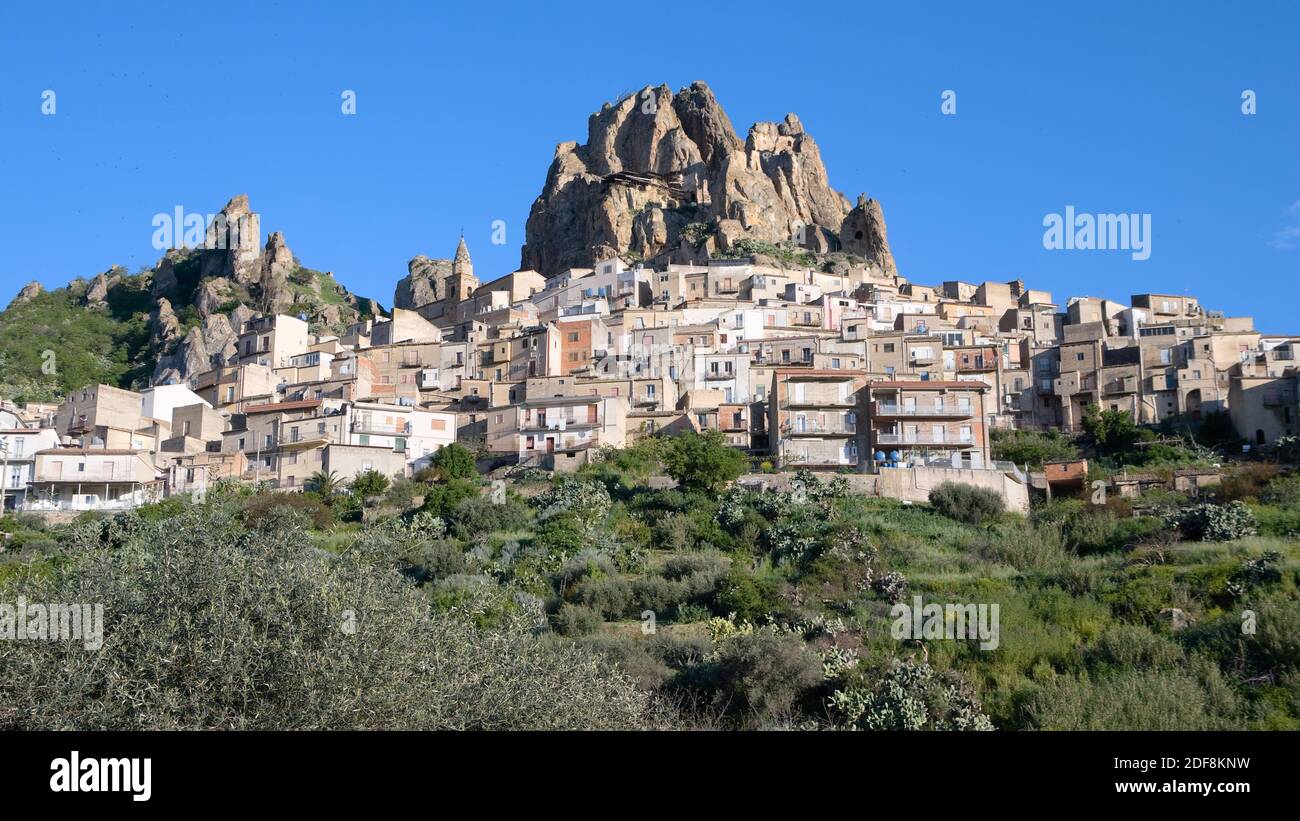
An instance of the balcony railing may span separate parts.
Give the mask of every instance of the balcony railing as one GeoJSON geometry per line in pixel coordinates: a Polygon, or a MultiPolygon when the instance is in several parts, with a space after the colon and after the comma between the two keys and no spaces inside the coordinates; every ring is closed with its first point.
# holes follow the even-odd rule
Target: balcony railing
{"type": "Polygon", "coordinates": [[[857,405],[856,397],[815,397],[788,398],[780,403],[780,408],[851,408],[857,405]]]}
{"type": "Polygon", "coordinates": [[[1282,392],[1278,393],[1268,394],[1263,397],[1263,405],[1269,407],[1283,407],[1295,404],[1296,402],[1295,396],[1287,392],[1282,392]]]}
{"type": "Polygon", "coordinates": [[[853,467],[859,465],[859,460],[856,455],[848,456],[837,456],[818,454],[785,453],[783,460],[784,464],[797,465],[808,467],[853,467]]]}
{"type": "Polygon", "coordinates": [[[411,426],[409,422],[390,424],[373,422],[362,419],[356,419],[351,422],[351,430],[355,432],[389,434],[403,434],[411,432],[411,426]]]}
{"type": "Polygon", "coordinates": [[[960,406],[930,404],[904,405],[880,402],[875,404],[875,416],[937,417],[971,417],[974,412],[971,406],[960,406]]]}
{"type": "Polygon", "coordinates": [[[801,425],[796,423],[785,422],[780,429],[791,436],[810,435],[853,435],[857,432],[855,423],[823,423],[808,421],[801,425]]]}
{"type": "Polygon", "coordinates": [[[917,444],[955,446],[970,446],[976,444],[973,436],[961,437],[963,436],[950,437],[946,435],[939,436],[932,433],[928,434],[918,432],[913,434],[881,433],[877,434],[875,438],[876,443],[882,445],[912,445],[917,444]]]}

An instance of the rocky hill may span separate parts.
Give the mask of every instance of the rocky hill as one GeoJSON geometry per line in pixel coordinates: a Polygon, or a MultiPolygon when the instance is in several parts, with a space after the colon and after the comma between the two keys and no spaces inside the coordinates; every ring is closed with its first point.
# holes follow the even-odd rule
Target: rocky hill
{"type": "Polygon", "coordinates": [[[246,194],[231,199],[212,223],[201,248],[168,250],[155,265],[133,274],[116,265],[88,280],[79,278],[50,293],[34,282],[24,287],[0,317],[0,397],[37,401],[57,398],[70,390],[95,381],[136,388],[172,381],[181,382],[233,353],[241,324],[257,311],[303,315],[317,333],[339,333],[350,323],[383,312],[378,303],[349,293],[331,274],[303,267],[291,252],[282,233],[272,232],[262,246],[259,215],[251,210],[246,194]]]}
{"type": "Polygon", "coordinates": [[[673,94],[667,86],[648,87],[590,115],[586,143],[566,142],[558,146],[542,192],[531,208],[520,265],[551,276],[571,267],[587,267],[614,254],[655,262],[700,262],[712,255],[735,255],[778,245],[819,255],[842,251],[892,274],[895,270],[880,204],[863,196],[854,205],[832,188],[817,145],[793,113],[780,123],[754,123],[743,142],[706,83],[697,82],[673,94]]]}

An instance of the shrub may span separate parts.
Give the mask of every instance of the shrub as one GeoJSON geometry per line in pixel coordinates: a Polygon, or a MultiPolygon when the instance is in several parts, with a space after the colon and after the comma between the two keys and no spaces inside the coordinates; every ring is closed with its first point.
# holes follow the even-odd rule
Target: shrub
{"type": "Polygon", "coordinates": [[[716,661],[709,667],[707,680],[718,704],[725,705],[728,714],[749,718],[760,726],[792,717],[797,703],[822,680],[822,663],[820,657],[801,638],[765,629],[734,635],[723,640],[717,650],[716,661]]]}
{"type": "MultiPolygon", "coordinates": [[[[0,641],[0,669],[25,671],[0,677],[0,705],[0,722],[1,730],[93,730],[564,729],[634,729],[658,726],[646,695],[602,656],[579,647],[540,641],[531,633],[536,616],[520,612],[488,629],[459,614],[432,614],[425,598],[391,565],[396,543],[379,531],[368,542],[331,555],[315,550],[295,517],[269,516],[252,539],[233,508],[202,506],[162,522],[121,522],[113,545],[88,530],[70,539],[69,559],[47,573],[11,578],[0,593],[45,602],[102,602],[105,640],[97,652],[86,652],[82,641],[0,641]]],[[[469,611],[497,607],[504,596],[487,591],[470,603],[469,611]]]]}
{"type": "Polygon", "coordinates": [[[1209,504],[1194,505],[1171,514],[1168,519],[1168,525],[1177,527],[1191,539],[1201,541],[1234,541],[1257,533],[1257,521],[1245,503],[1234,501],[1223,505],[1209,504]]]}
{"type": "Polygon", "coordinates": [[[472,539],[494,532],[518,530],[529,522],[529,510],[523,503],[514,498],[509,497],[498,503],[490,497],[481,495],[462,500],[451,513],[450,518],[451,527],[456,536],[463,539],[472,539]]]}
{"type": "Polygon", "coordinates": [[[267,521],[277,512],[292,511],[306,516],[317,530],[329,529],[334,523],[334,514],[328,506],[318,499],[295,493],[284,493],[268,492],[255,495],[246,502],[244,509],[244,519],[251,527],[267,521]]]}
{"type": "Polygon", "coordinates": [[[391,484],[390,479],[378,471],[372,469],[356,474],[351,483],[351,489],[359,498],[363,499],[384,494],[391,484]]]}
{"type": "Polygon", "coordinates": [[[600,630],[603,620],[600,613],[589,607],[566,602],[561,605],[559,609],[551,618],[551,623],[556,632],[562,635],[573,637],[588,635],[600,630]]]}
{"type": "Polygon", "coordinates": [[[671,581],[661,577],[638,578],[632,582],[632,587],[636,611],[650,610],[659,615],[666,615],[674,606],[688,598],[685,583],[671,581]]]}
{"type": "Polygon", "coordinates": [[[854,688],[836,691],[830,698],[830,707],[838,723],[865,730],[993,730],[992,722],[983,712],[972,688],[955,674],[940,675],[924,662],[904,660],[896,662],[872,689],[854,688]]]}
{"type": "Polygon", "coordinates": [[[716,575],[721,575],[725,574],[730,563],[725,557],[714,554],[701,553],[677,555],[668,558],[664,563],[661,569],[661,575],[668,579],[679,580],[697,573],[703,572],[716,575]]]}
{"type": "Polygon", "coordinates": [[[1142,669],[1168,669],[1177,665],[1185,659],[1181,647],[1169,639],[1155,634],[1148,628],[1138,625],[1117,624],[1110,627],[1099,637],[1095,645],[1085,652],[1085,661],[1090,667],[1102,672],[1142,669]]]}
{"type": "Polygon", "coordinates": [[[968,484],[945,481],[932,489],[929,495],[929,502],[940,513],[955,520],[973,525],[979,525],[989,520],[997,518],[1005,509],[1003,497],[992,490],[976,487],[968,484]]]}
{"type": "Polygon", "coordinates": [[[455,510],[463,501],[480,496],[480,488],[475,482],[463,479],[452,479],[445,482],[430,486],[426,492],[424,502],[420,510],[448,521],[455,510]]]}
{"type": "Polygon", "coordinates": [[[1040,468],[1044,462],[1051,461],[1076,459],[1079,455],[1076,446],[1060,433],[1055,431],[1044,432],[994,429],[991,432],[992,458],[996,460],[1009,461],[1018,464],[1026,464],[1032,468],[1040,468]]]}
{"type": "Polygon", "coordinates": [[[622,618],[631,612],[635,599],[633,588],[629,582],[620,578],[607,577],[603,578],[585,580],[579,585],[576,596],[579,602],[602,614],[605,618],[613,620],[622,618]]]}
{"type": "Polygon", "coordinates": [[[612,503],[608,490],[600,482],[567,478],[560,481],[550,489],[533,498],[532,502],[538,511],[538,520],[544,522],[561,515],[569,515],[586,535],[591,536],[604,524],[609,514],[612,503]]]}
{"type": "Polygon", "coordinates": [[[470,479],[478,477],[474,455],[469,449],[457,442],[453,442],[438,449],[430,459],[430,466],[438,477],[446,480],[459,479],[470,479]]]}
{"type": "Polygon", "coordinates": [[[1128,671],[1101,677],[1062,677],[1048,684],[1029,698],[1026,709],[1031,725],[1037,729],[1052,730],[1158,731],[1228,729],[1226,718],[1214,714],[1206,691],[1195,677],[1186,673],[1164,669],[1128,671]]]}
{"type": "Polygon", "coordinates": [[[729,574],[718,588],[715,598],[714,612],[723,615],[735,613],[738,618],[744,620],[757,620],[778,609],[775,594],[775,585],[764,579],[759,579],[733,565],[729,574]]]}

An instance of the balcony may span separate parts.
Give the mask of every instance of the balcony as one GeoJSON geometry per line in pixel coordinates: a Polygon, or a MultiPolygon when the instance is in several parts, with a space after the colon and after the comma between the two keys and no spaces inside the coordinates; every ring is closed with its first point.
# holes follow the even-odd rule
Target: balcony
{"type": "Polygon", "coordinates": [[[785,400],[778,405],[783,409],[793,409],[804,408],[815,409],[848,408],[856,407],[857,403],[856,397],[851,396],[847,397],[809,397],[785,400]]]}
{"type": "Polygon", "coordinates": [[[970,447],[976,444],[974,437],[958,437],[939,436],[932,433],[918,433],[913,434],[885,433],[876,433],[875,440],[876,445],[926,445],[960,447],[970,447]]]}
{"type": "Polygon", "coordinates": [[[717,380],[717,381],[730,380],[736,378],[736,372],[732,371],[719,371],[715,372],[711,371],[706,371],[703,378],[710,381],[717,380]]]}
{"type": "Polygon", "coordinates": [[[1125,394],[1135,392],[1135,388],[1125,379],[1117,379],[1105,383],[1102,390],[1103,394],[1110,395],[1125,394]]]}
{"type": "Polygon", "coordinates": [[[588,430],[598,427],[599,422],[586,420],[578,421],[576,417],[565,417],[553,419],[544,419],[531,422],[527,421],[520,422],[519,431],[533,433],[542,432],[577,431],[588,430]]]}
{"type": "Polygon", "coordinates": [[[1284,407],[1296,404],[1296,400],[1295,396],[1288,392],[1278,392],[1280,393],[1267,394],[1263,397],[1262,402],[1265,407],[1284,407]]]}
{"type": "Polygon", "coordinates": [[[812,468],[828,468],[855,467],[860,463],[857,455],[841,456],[815,454],[785,453],[782,459],[783,464],[812,468]]]}
{"type": "Polygon", "coordinates": [[[912,365],[933,365],[936,361],[935,355],[931,353],[919,353],[913,352],[910,357],[910,361],[912,365]]]}
{"type": "Polygon", "coordinates": [[[879,417],[932,417],[969,418],[975,414],[971,405],[957,406],[934,404],[901,405],[894,403],[876,402],[873,407],[873,415],[879,417]]]}
{"type": "Polygon", "coordinates": [[[352,432],[361,433],[392,434],[409,434],[411,430],[410,422],[402,422],[391,424],[375,422],[362,418],[353,420],[350,427],[352,432]]]}
{"type": "Polygon", "coordinates": [[[802,424],[797,424],[789,422],[784,423],[781,427],[782,432],[789,436],[851,436],[857,433],[855,424],[846,422],[838,423],[823,423],[811,421],[807,421],[802,424]]]}

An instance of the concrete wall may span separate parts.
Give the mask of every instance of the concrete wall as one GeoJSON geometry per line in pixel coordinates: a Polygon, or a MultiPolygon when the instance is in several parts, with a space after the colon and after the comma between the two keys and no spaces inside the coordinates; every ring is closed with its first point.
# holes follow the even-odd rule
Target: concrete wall
{"type": "MultiPolygon", "coordinates": [[[[877,474],[842,474],[849,482],[852,492],[919,503],[927,503],[930,490],[945,481],[957,482],[991,490],[1002,496],[1008,510],[1027,514],[1030,506],[1027,486],[1002,472],[994,470],[973,470],[927,467],[916,468],[883,469],[877,474]]],[[[787,491],[794,474],[790,472],[771,474],[751,474],[741,477],[740,483],[751,486],[764,486],[787,491]]],[[[829,480],[834,475],[822,475],[822,479],[829,480]]]]}

